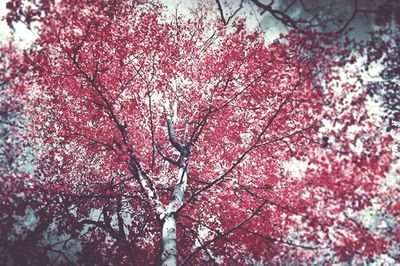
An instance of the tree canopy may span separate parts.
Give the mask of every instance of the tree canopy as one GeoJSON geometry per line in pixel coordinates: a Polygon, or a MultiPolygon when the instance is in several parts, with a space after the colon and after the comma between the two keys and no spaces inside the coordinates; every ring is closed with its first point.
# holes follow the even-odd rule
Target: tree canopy
{"type": "MultiPolygon", "coordinates": [[[[29,26],[37,22],[38,38],[28,50],[20,51],[9,44],[2,47],[1,94],[1,184],[0,257],[9,264],[150,265],[244,264],[367,263],[376,260],[399,261],[399,206],[395,195],[399,192],[398,169],[391,147],[396,141],[391,130],[381,130],[387,125],[386,117],[368,110],[372,84],[362,80],[358,51],[367,52],[370,60],[380,52],[364,42],[356,52],[348,38],[337,38],[342,31],[320,32],[303,28],[293,30],[271,43],[266,42],[262,31],[249,29],[243,17],[231,17],[231,24],[209,14],[211,4],[202,4],[186,16],[165,12],[165,7],[156,2],[109,0],[79,1],[34,1],[27,8],[22,1],[12,0],[6,5],[10,12],[6,18],[9,25],[21,20],[29,26]]],[[[388,52],[383,58],[393,58],[388,52]]]]}

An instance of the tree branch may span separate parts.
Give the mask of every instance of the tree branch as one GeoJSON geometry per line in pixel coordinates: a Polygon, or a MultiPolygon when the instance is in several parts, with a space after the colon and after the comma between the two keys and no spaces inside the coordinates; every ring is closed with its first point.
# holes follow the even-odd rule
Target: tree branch
{"type": "Polygon", "coordinates": [[[189,262],[190,259],[200,251],[205,248],[206,248],[217,240],[228,235],[234,231],[240,228],[246,223],[252,219],[260,212],[263,207],[268,201],[264,200],[247,218],[237,224],[237,225],[221,234],[217,235],[217,236],[210,240],[205,242],[201,247],[197,247],[194,251],[183,259],[181,265],[184,265],[189,262]]]}

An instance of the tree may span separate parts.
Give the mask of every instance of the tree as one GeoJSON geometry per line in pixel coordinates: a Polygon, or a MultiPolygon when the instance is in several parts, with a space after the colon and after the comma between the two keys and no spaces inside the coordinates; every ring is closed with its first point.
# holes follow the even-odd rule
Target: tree
{"type": "MultiPolygon", "coordinates": [[[[322,182],[312,182],[337,195],[338,188],[325,180],[325,171],[344,170],[335,176],[339,180],[354,177],[356,171],[350,162],[343,170],[339,160],[327,165],[320,153],[310,151],[322,145],[318,135],[322,117],[314,114],[331,114],[324,119],[334,119],[339,110],[336,106],[324,110],[328,94],[340,99],[317,83],[322,78],[328,83],[337,79],[332,67],[339,65],[342,48],[326,46],[330,38],[317,40],[294,32],[266,47],[260,32],[247,31],[243,20],[236,19],[232,28],[225,28],[215,20],[211,32],[205,12],[197,9],[190,21],[178,16],[172,22],[161,13],[162,8],[123,1],[79,1],[67,0],[59,3],[40,19],[42,27],[37,44],[25,53],[24,62],[30,68],[26,80],[18,80],[18,87],[25,93],[30,121],[28,140],[37,156],[32,163],[35,168],[34,175],[25,175],[21,182],[32,186],[14,186],[11,195],[23,190],[26,198],[34,197],[33,201],[23,200],[23,209],[32,208],[37,221],[32,231],[28,229],[22,242],[31,244],[42,261],[59,253],[64,263],[99,264],[148,264],[156,261],[166,265],[183,264],[276,262],[283,251],[282,261],[289,262],[295,257],[300,261],[314,260],[321,244],[336,248],[327,239],[314,239],[326,231],[325,216],[318,213],[320,208],[310,208],[310,203],[322,202],[328,196],[318,192],[308,198],[303,196],[310,190],[311,176],[322,182]],[[290,158],[306,158],[321,171],[309,171],[304,179],[293,179],[283,166],[290,158]],[[293,237],[294,229],[303,236],[301,241],[293,237]],[[67,256],[78,251],[86,256],[67,256]],[[314,235],[307,234],[307,228],[313,228],[314,235]]],[[[355,101],[353,105],[343,104],[349,114],[362,116],[363,101],[355,101]]],[[[366,168],[374,178],[388,172],[379,162],[379,171],[373,172],[375,165],[368,162],[366,168]]],[[[390,164],[391,156],[384,155],[385,163],[390,164]]],[[[371,254],[387,252],[375,248],[371,254]]],[[[348,139],[343,135],[343,145],[348,145],[348,139]]],[[[362,179],[353,186],[367,184],[362,179]]],[[[328,207],[335,207],[337,203],[327,202],[328,207]]],[[[345,122],[350,115],[338,119],[345,122]]]]}
{"type": "Polygon", "coordinates": [[[390,5],[384,6],[380,9],[378,14],[375,19],[376,29],[370,33],[370,39],[359,45],[362,54],[366,54],[367,60],[365,67],[367,71],[378,62],[382,65],[381,70],[376,79],[368,84],[368,91],[371,97],[377,98],[376,96],[382,100],[382,106],[384,109],[387,117],[393,117],[395,114],[400,112],[399,106],[400,94],[400,89],[398,84],[399,70],[399,65],[397,57],[399,51],[400,35],[400,29],[399,31],[400,21],[399,15],[400,4],[393,1],[389,1],[390,5]]]}
{"type": "Polygon", "coordinates": [[[267,27],[271,26],[271,20],[277,22],[282,26],[288,29],[295,29],[303,33],[305,33],[311,29],[323,33],[328,33],[333,32],[340,33],[344,33],[348,32],[349,28],[366,26],[361,24],[373,22],[371,18],[378,14],[383,10],[390,10],[395,1],[390,0],[384,1],[366,0],[362,1],[358,0],[350,1],[307,1],[301,0],[261,1],[257,0],[243,1],[225,1],[215,0],[217,9],[218,9],[222,22],[227,25],[234,17],[243,15],[245,9],[252,10],[246,12],[253,16],[259,15],[264,16],[264,20],[268,20],[267,27]]]}
{"type": "Polygon", "coordinates": [[[37,250],[31,246],[29,233],[22,239],[13,234],[31,228],[28,222],[24,221],[21,217],[40,206],[40,197],[29,193],[31,186],[35,183],[29,182],[29,163],[31,155],[26,148],[28,143],[23,139],[26,131],[27,118],[25,112],[25,105],[26,99],[23,88],[20,85],[29,74],[27,73],[28,67],[23,64],[23,57],[10,42],[0,48],[1,60],[0,81],[0,132],[1,136],[0,147],[0,166],[1,196],[0,207],[2,211],[1,216],[0,230],[1,234],[0,241],[0,260],[7,262],[11,256],[15,263],[24,264],[24,258],[32,257],[32,262],[39,264],[43,264],[43,262],[37,254],[37,250]],[[19,247],[25,250],[24,255],[19,254],[19,247]],[[19,221],[16,217],[20,217],[19,221]]]}
{"type": "MultiPolygon", "coordinates": [[[[398,193],[399,186],[395,184],[400,168],[392,163],[396,155],[391,150],[394,137],[392,133],[382,129],[386,122],[385,116],[377,117],[366,108],[360,108],[359,103],[366,103],[367,90],[360,90],[360,83],[355,82],[359,77],[359,70],[342,80],[340,96],[331,95],[330,99],[336,99],[336,101],[327,100],[325,104],[329,114],[337,119],[325,121],[330,125],[322,128],[321,132],[326,139],[323,151],[319,150],[309,153],[302,159],[310,163],[303,180],[307,193],[302,194],[310,205],[315,207],[309,209],[309,224],[305,222],[306,232],[313,232],[307,237],[319,244],[315,245],[322,247],[330,243],[332,250],[328,249],[320,252],[333,261],[353,264],[372,263],[382,256],[390,258],[387,263],[394,263],[399,261],[399,251],[394,243],[398,243],[398,233],[396,228],[399,222],[398,208],[393,197],[398,193]],[[325,234],[315,235],[316,227],[325,234]]],[[[334,90],[330,90],[333,95],[334,90]]]]}

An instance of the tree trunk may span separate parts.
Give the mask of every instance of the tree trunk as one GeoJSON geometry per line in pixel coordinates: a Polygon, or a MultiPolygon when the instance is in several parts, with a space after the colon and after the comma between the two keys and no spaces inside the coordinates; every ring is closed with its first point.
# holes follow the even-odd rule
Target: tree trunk
{"type": "Polygon", "coordinates": [[[162,227],[162,258],[161,256],[162,264],[164,266],[173,266],[177,265],[177,261],[176,254],[177,256],[176,234],[176,224],[175,213],[170,213],[164,217],[162,227]]]}
{"type": "Polygon", "coordinates": [[[176,256],[177,254],[176,231],[176,217],[178,209],[182,206],[187,182],[187,158],[185,157],[181,164],[179,168],[178,175],[178,182],[175,188],[171,199],[169,203],[166,208],[165,212],[159,217],[162,222],[162,251],[161,264],[164,266],[173,266],[177,265],[177,260],[176,256]]]}

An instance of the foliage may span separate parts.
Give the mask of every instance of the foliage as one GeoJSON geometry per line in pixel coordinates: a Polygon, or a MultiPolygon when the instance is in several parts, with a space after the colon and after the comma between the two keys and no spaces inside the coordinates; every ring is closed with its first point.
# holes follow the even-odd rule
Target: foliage
{"type": "MultiPolygon", "coordinates": [[[[172,19],[164,14],[162,6],[115,0],[76,1],[64,0],[36,12],[41,28],[37,42],[19,58],[23,65],[9,64],[0,77],[12,90],[7,97],[17,97],[24,107],[19,112],[30,118],[26,129],[10,134],[21,138],[10,146],[14,154],[24,154],[19,145],[28,145],[34,156],[20,159],[34,168],[31,173],[5,160],[8,170],[2,176],[2,207],[6,210],[1,220],[1,246],[4,261],[16,264],[100,264],[125,265],[168,264],[177,250],[172,244],[176,230],[178,261],[183,264],[227,264],[278,263],[362,262],[386,254],[397,260],[398,232],[391,236],[398,223],[398,209],[393,198],[396,189],[382,190],[381,186],[392,166],[392,156],[387,146],[392,142],[391,136],[376,129],[383,122],[373,118],[366,110],[364,88],[346,81],[340,70],[355,60],[349,60],[348,42],[334,42],[336,35],[292,32],[267,46],[261,32],[248,30],[243,19],[234,19],[232,27],[224,27],[220,21],[208,18],[204,10],[194,10],[190,20],[177,16],[172,19]],[[392,231],[371,229],[359,220],[363,212],[374,206],[380,206],[392,231]],[[296,178],[285,166],[288,161],[296,161],[307,166],[296,178]],[[16,255],[23,247],[26,256],[16,255]],[[21,227],[18,220],[30,220],[21,227]]],[[[16,13],[18,1],[11,1],[8,8],[16,13]]],[[[15,53],[8,49],[5,54],[10,57],[15,53]]]]}

